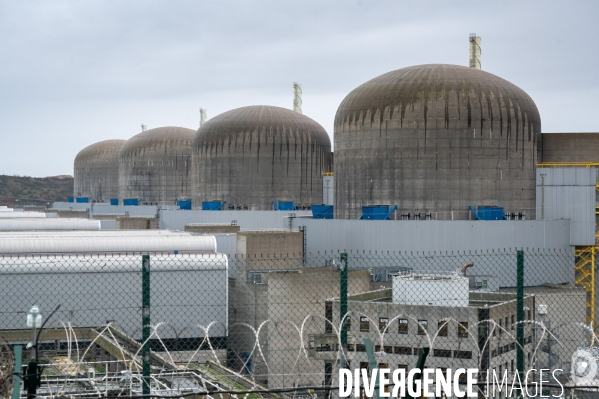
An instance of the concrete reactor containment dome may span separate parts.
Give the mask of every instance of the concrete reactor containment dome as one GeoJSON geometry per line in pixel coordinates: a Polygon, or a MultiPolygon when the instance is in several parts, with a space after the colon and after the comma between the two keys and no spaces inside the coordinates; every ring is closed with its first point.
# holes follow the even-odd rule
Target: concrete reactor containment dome
{"type": "Polygon", "coordinates": [[[191,145],[196,131],[180,127],[161,127],[144,131],[128,140],[123,146],[119,154],[119,199],[139,199],[143,203],[156,203],[160,205],[174,205],[178,199],[189,199],[191,194],[191,145]]]}
{"type": "Polygon", "coordinates": [[[305,115],[279,107],[258,105],[239,108],[221,114],[209,120],[197,131],[193,146],[193,207],[200,208],[203,201],[227,201],[225,207],[239,209],[262,210],[272,209],[272,201],[292,201],[297,205],[308,205],[322,202],[322,173],[331,171],[331,147],[330,138],[322,126],[305,115]]]}
{"type": "Polygon", "coordinates": [[[111,199],[118,198],[118,156],[119,152],[126,141],[117,139],[103,141],[93,144],[81,150],[77,155],[74,161],[74,197],[89,197],[92,201],[103,202],[107,202],[111,199]]]}
{"type": "Polygon", "coordinates": [[[541,134],[541,120],[535,103],[523,90],[503,79],[482,70],[454,65],[431,64],[409,67],[386,73],[363,84],[349,93],[338,108],[335,119],[335,214],[337,218],[358,218],[361,214],[361,207],[371,205],[398,205],[397,219],[470,219],[469,206],[486,205],[503,207],[506,212],[526,212],[526,216],[534,218],[535,196],[535,165],[540,159],[538,142],[541,134]]]}

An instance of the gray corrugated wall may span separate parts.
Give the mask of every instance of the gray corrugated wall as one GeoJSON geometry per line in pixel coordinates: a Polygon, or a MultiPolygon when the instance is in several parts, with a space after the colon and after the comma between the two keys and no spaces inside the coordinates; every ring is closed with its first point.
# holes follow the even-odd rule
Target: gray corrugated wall
{"type": "Polygon", "coordinates": [[[581,246],[595,244],[595,216],[596,198],[597,168],[573,167],[563,167],[561,168],[538,168],[536,172],[536,193],[537,220],[570,219],[570,244],[581,246]]]}

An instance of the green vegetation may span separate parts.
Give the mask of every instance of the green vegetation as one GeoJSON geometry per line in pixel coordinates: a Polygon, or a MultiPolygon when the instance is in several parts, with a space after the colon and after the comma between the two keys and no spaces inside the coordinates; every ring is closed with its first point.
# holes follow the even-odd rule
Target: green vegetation
{"type": "Polygon", "coordinates": [[[68,196],[72,196],[74,189],[74,180],[72,176],[66,175],[36,178],[25,176],[16,176],[0,175],[0,205],[5,205],[11,207],[21,207],[27,205],[38,205],[45,206],[54,201],[66,201],[68,196]]]}

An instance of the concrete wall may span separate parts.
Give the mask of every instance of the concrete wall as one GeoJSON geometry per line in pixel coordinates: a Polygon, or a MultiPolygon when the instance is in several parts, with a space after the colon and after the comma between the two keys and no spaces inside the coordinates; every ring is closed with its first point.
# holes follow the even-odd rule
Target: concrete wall
{"type": "Polygon", "coordinates": [[[86,210],[58,210],[54,211],[52,212],[56,212],[58,217],[63,218],[82,218],[87,219],[88,217],[88,211],[86,210]]]}
{"type": "MultiPolygon", "coordinates": [[[[298,355],[302,345],[307,345],[308,335],[318,332],[322,332],[324,327],[324,303],[328,297],[339,295],[339,272],[333,271],[332,267],[311,267],[301,269],[301,273],[269,273],[267,278],[268,294],[268,307],[269,331],[268,356],[271,373],[269,377],[269,387],[281,387],[290,386],[294,384],[316,386],[321,386],[323,366],[306,358],[302,355],[298,355]],[[297,329],[303,328],[301,339],[297,329]]],[[[366,291],[370,289],[370,274],[366,271],[349,271],[348,279],[351,283],[348,288],[350,294],[366,291]]]]}
{"type": "Polygon", "coordinates": [[[227,233],[235,233],[240,231],[240,226],[232,225],[200,225],[195,224],[191,225],[185,225],[185,229],[184,231],[192,233],[208,234],[227,233]]]}
{"type": "Polygon", "coordinates": [[[599,133],[543,133],[541,146],[542,148],[542,162],[599,162],[599,151],[596,150],[599,148],[599,133]]]}
{"type": "Polygon", "coordinates": [[[131,217],[116,217],[116,226],[117,230],[132,230],[157,229],[158,223],[157,218],[131,217]]]}
{"type": "Polygon", "coordinates": [[[484,71],[452,65],[422,65],[392,71],[368,81],[351,92],[339,106],[335,119],[335,217],[357,219],[364,204],[396,204],[406,212],[433,212],[441,220],[457,219],[462,220],[469,218],[468,206],[481,204],[501,206],[512,212],[526,210],[527,214],[534,211],[535,185],[535,165],[540,161],[537,143],[541,135],[541,119],[533,101],[524,91],[508,82],[484,71]]]}
{"type": "Polygon", "coordinates": [[[95,201],[109,201],[110,199],[118,197],[118,154],[126,140],[105,140],[91,145],[81,150],[77,155],[74,161],[74,197],[88,197],[95,201]]]}

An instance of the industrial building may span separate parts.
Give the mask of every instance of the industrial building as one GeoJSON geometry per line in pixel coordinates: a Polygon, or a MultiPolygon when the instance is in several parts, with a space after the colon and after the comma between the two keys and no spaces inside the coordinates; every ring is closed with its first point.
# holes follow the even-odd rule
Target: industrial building
{"type": "Polygon", "coordinates": [[[322,200],[322,174],[332,171],[331,143],[327,133],[318,123],[301,113],[278,107],[259,105],[240,108],[225,112],[209,120],[197,131],[193,144],[193,208],[200,209],[203,202],[226,203],[226,209],[268,210],[273,208],[273,202],[291,202],[298,206],[308,207],[322,200]]]}
{"type": "Polygon", "coordinates": [[[101,202],[110,202],[114,203],[118,196],[119,187],[118,184],[118,156],[119,152],[126,141],[117,139],[102,141],[91,145],[81,150],[77,155],[74,162],[74,196],[80,198],[88,198],[92,201],[101,202]]]}
{"type": "Polygon", "coordinates": [[[122,147],[118,156],[119,182],[119,201],[129,200],[133,203],[147,203],[165,205],[174,205],[180,200],[188,200],[191,195],[191,145],[194,135],[194,130],[179,127],[160,127],[141,132],[127,141],[122,147]]]}
{"type": "MultiPolygon", "coordinates": [[[[89,167],[89,175],[76,169],[74,200],[52,204],[58,217],[31,218],[30,228],[101,230],[79,235],[71,246],[63,239],[32,235],[30,244],[8,235],[0,247],[0,254],[71,252],[84,243],[92,253],[197,251],[200,240],[210,253],[227,254],[227,284],[221,285],[224,273],[219,274],[219,287],[226,287],[227,366],[266,387],[330,384],[331,365],[338,361],[338,348],[322,320],[306,320],[307,314],[333,321],[340,319],[338,262],[341,251],[349,254],[352,349],[350,359],[356,366],[367,361],[360,339],[367,337],[376,343],[376,329],[360,330],[362,315],[367,325],[383,326],[400,313],[407,313],[435,328],[447,315],[472,327],[486,318],[513,325],[516,250],[526,249],[528,273],[523,277],[529,319],[550,321],[570,338],[562,349],[560,366],[579,344],[589,340],[581,331],[595,326],[597,304],[595,270],[597,188],[599,184],[598,133],[542,133],[540,116],[534,101],[521,88],[480,68],[480,37],[470,37],[470,67],[436,64],[405,67],[374,78],[350,92],[338,107],[334,128],[335,162],[326,130],[301,112],[301,85],[294,84],[293,110],[261,105],[233,109],[203,122],[197,131],[172,127],[147,130],[125,142],[118,155],[118,203],[104,192],[111,183],[102,180],[102,193],[79,190],[78,177],[98,182],[105,169],[89,167]],[[390,285],[421,265],[426,275],[448,274],[465,261],[477,265],[467,282],[459,303],[417,303],[396,293],[390,285]],[[295,358],[305,337],[296,335],[296,326],[306,322],[304,333],[311,335],[310,358],[295,358]],[[60,223],[61,216],[87,217],[88,221],[60,223]],[[150,230],[106,233],[119,227],[150,230]],[[567,323],[579,325],[576,332],[563,329],[567,323]]],[[[498,336],[483,352],[475,340],[458,348],[438,347],[431,357],[431,365],[448,368],[448,362],[469,366],[485,361],[490,368],[513,370],[514,344],[498,336]]],[[[379,344],[378,352],[387,353],[389,367],[414,364],[414,349],[423,346],[418,323],[408,322],[407,344],[395,325],[389,344],[379,344]]],[[[535,329],[526,329],[526,353],[537,342],[550,349],[531,361],[546,361],[552,368],[557,364],[549,342],[534,341],[535,329]]],[[[8,216],[0,229],[17,230],[27,222],[8,216]]],[[[100,155],[86,160],[88,164],[102,164],[100,155]]],[[[422,295],[422,289],[412,287],[403,291],[422,295]]],[[[453,336],[459,333],[458,325],[451,325],[453,336]]]]}
{"type": "Polygon", "coordinates": [[[532,211],[534,207],[535,187],[535,167],[540,158],[541,118],[534,102],[524,91],[506,80],[479,69],[454,65],[433,64],[409,67],[386,73],[367,82],[350,92],[340,104],[335,117],[335,214],[337,218],[358,218],[364,205],[398,204],[402,215],[422,214],[440,220],[469,219],[469,206],[476,204],[499,206],[514,212],[532,211]]]}

